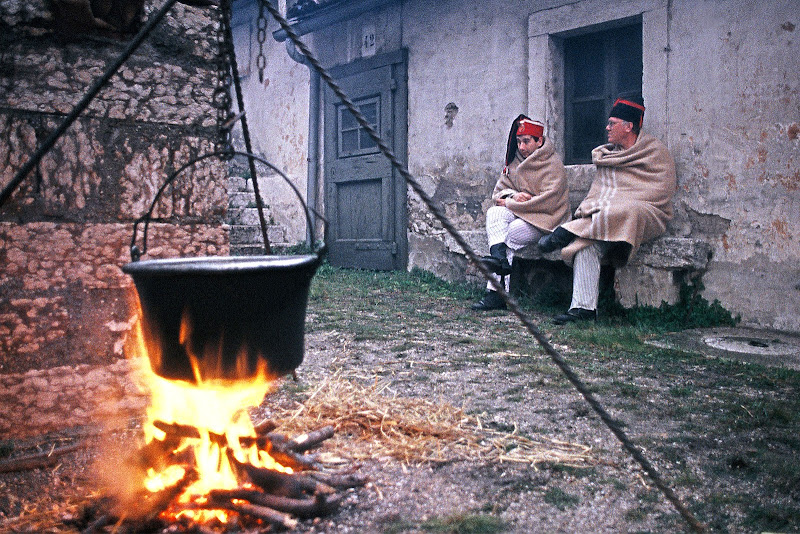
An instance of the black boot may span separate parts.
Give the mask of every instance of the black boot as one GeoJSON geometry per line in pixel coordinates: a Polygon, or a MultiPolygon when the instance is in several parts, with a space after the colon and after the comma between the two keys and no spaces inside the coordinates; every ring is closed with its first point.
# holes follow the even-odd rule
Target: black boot
{"type": "Polygon", "coordinates": [[[506,304],[500,295],[495,291],[488,290],[481,300],[475,304],[471,306],[472,309],[478,311],[501,310],[506,309],[506,304]]]}
{"type": "Polygon", "coordinates": [[[576,236],[562,227],[557,227],[552,233],[541,238],[538,242],[538,248],[541,253],[548,253],[566,246],[574,240],[576,236]]]}
{"type": "Polygon", "coordinates": [[[512,270],[507,257],[507,245],[504,243],[499,243],[490,247],[490,256],[486,256],[482,258],[482,261],[488,270],[501,276],[510,275],[512,270]]]}
{"type": "Polygon", "coordinates": [[[571,308],[564,314],[558,315],[553,318],[553,323],[557,325],[562,325],[570,323],[590,320],[595,321],[597,320],[597,311],[580,308],[571,308]]]}

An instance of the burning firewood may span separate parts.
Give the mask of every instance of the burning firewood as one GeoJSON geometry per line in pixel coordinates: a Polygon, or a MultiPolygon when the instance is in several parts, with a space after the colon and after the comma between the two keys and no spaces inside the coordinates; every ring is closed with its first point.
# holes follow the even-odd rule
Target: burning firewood
{"type": "Polygon", "coordinates": [[[296,528],[298,521],[291,517],[291,515],[283,513],[265,506],[245,503],[237,503],[232,501],[220,499],[209,502],[209,506],[216,508],[220,508],[232,511],[264,521],[270,524],[284,527],[290,529],[296,528]]]}
{"type": "Polygon", "coordinates": [[[254,429],[257,435],[265,435],[270,432],[274,430],[278,427],[277,423],[269,419],[266,419],[254,425],[254,429]]]}
{"type": "Polygon", "coordinates": [[[287,448],[299,453],[305,452],[319,445],[324,441],[334,436],[334,427],[329,425],[313,431],[306,433],[291,439],[281,434],[269,433],[266,436],[274,443],[281,442],[287,448]]]}
{"type": "Polygon", "coordinates": [[[369,481],[369,477],[356,473],[336,473],[310,472],[309,476],[332,487],[343,489],[363,486],[369,481]]]}
{"type": "Polygon", "coordinates": [[[154,520],[179,496],[193,483],[198,479],[198,473],[193,469],[189,468],[178,482],[172,486],[168,487],[161,491],[154,494],[144,495],[141,503],[141,507],[139,511],[138,518],[146,522],[154,520]]]}
{"type": "Polygon", "coordinates": [[[233,455],[229,453],[229,459],[234,466],[245,474],[252,483],[268,493],[291,498],[300,498],[307,495],[326,494],[335,494],[335,489],[322,482],[297,474],[288,474],[273,469],[256,467],[248,463],[239,462],[233,455]]]}
{"type": "Polygon", "coordinates": [[[256,490],[239,489],[235,490],[212,490],[211,495],[211,501],[224,500],[244,500],[253,504],[265,506],[278,511],[288,513],[303,518],[321,517],[331,514],[337,510],[342,499],[342,495],[334,495],[318,494],[312,497],[296,499],[275,495],[256,490]]]}

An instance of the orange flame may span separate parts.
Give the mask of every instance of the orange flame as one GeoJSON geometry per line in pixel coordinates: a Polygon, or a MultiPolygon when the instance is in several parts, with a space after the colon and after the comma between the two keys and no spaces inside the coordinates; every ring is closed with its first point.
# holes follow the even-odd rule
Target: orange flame
{"type": "MultiPolygon", "coordinates": [[[[195,430],[190,437],[182,436],[174,453],[193,452],[194,466],[199,478],[186,489],[178,499],[174,518],[185,516],[199,522],[215,520],[225,523],[228,515],[224,510],[182,509],[181,504],[204,503],[210,491],[216,489],[234,489],[242,485],[230,460],[229,454],[238,462],[291,474],[292,469],[278,464],[266,451],[258,449],[255,439],[257,435],[247,410],[260,404],[274,382],[263,364],[255,374],[247,370],[246,350],[240,351],[236,366],[244,378],[237,380],[215,378],[214,373],[200,363],[216,360],[189,355],[196,383],[166,379],[154,373],[152,367],[153,361],[148,355],[149,344],[145,340],[140,319],[133,329],[133,341],[129,346],[128,357],[142,359],[143,385],[149,390],[150,398],[146,421],[143,426],[145,443],[149,444],[154,440],[164,441],[168,436],[159,426],[177,425],[195,430]]],[[[153,467],[148,468],[143,485],[149,492],[157,492],[173,486],[184,477],[186,469],[181,465],[171,464],[158,471],[153,467]]],[[[191,327],[184,318],[181,327],[181,343],[190,335],[191,327]]]]}

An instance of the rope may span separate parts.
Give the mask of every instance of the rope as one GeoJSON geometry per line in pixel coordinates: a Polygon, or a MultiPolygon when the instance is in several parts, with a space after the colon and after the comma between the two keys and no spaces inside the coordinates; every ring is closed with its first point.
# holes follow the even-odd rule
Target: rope
{"type": "Polygon", "coordinates": [[[630,440],[619,423],[611,416],[556,349],[550,343],[530,318],[520,308],[516,302],[491,275],[475,252],[440,209],[367,121],[353,103],[331,77],[289,24],[268,0],[260,0],[292,41],[335,94],[355,117],[360,126],[366,130],[382,152],[415,193],[419,196],[430,211],[464,251],[469,260],[493,286],[502,297],[511,312],[518,317],[521,322],[542,347],[556,365],[578,391],[634,459],[648,475],[654,483],[692,528],[696,532],[703,532],[708,528],[692,514],[644,455],[641,449],[630,440]]]}

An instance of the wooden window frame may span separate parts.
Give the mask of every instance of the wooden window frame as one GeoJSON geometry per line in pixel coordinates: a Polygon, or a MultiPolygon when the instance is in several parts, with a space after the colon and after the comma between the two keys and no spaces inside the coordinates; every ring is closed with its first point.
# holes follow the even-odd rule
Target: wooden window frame
{"type": "MultiPolygon", "coordinates": [[[[605,142],[606,138],[604,128],[608,114],[615,99],[619,97],[641,97],[642,93],[643,54],[642,45],[642,26],[641,21],[619,27],[592,32],[570,37],[564,40],[564,130],[565,164],[571,165],[591,163],[591,149],[605,142]],[[579,54],[590,44],[594,44],[601,58],[600,65],[595,66],[598,83],[594,92],[576,95],[577,85],[576,81],[577,63],[583,57],[579,54]],[[582,104],[595,106],[594,112],[588,114],[590,118],[579,121],[575,116],[575,107],[582,104]],[[626,78],[624,82],[620,82],[619,78],[621,70],[630,70],[630,61],[639,63],[633,70],[638,72],[638,82],[635,74],[626,78]],[[624,40],[633,41],[625,44],[624,40]],[[630,32],[634,32],[632,38],[630,32]]],[[[582,72],[592,74],[591,66],[582,72]]]]}

